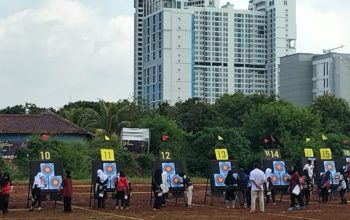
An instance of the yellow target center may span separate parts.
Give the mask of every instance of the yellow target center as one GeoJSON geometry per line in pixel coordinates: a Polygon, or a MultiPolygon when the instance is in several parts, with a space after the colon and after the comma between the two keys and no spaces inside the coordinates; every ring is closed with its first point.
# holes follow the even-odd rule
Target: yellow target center
{"type": "Polygon", "coordinates": [[[282,169],[282,165],[281,164],[277,164],[276,167],[279,171],[280,170],[282,169]]]}
{"type": "Polygon", "coordinates": [[[165,169],[166,172],[170,172],[172,170],[171,166],[166,166],[165,169]]]}
{"type": "Polygon", "coordinates": [[[109,172],[109,173],[113,171],[113,168],[110,166],[107,167],[107,172],[109,172]]]}
{"type": "Polygon", "coordinates": [[[228,166],[227,165],[223,165],[222,168],[225,172],[226,171],[228,170],[228,166]]]}
{"type": "Polygon", "coordinates": [[[332,165],[330,164],[327,165],[327,170],[332,170],[332,165]]]}
{"type": "Polygon", "coordinates": [[[276,181],[277,179],[276,175],[275,177],[274,175],[271,179],[273,180],[271,181],[276,181]]]}
{"type": "Polygon", "coordinates": [[[221,183],[224,181],[223,177],[219,176],[217,179],[218,182],[221,183]]]}
{"type": "Polygon", "coordinates": [[[45,173],[50,173],[51,169],[50,167],[45,167],[44,170],[45,173]]]}
{"type": "Polygon", "coordinates": [[[56,179],[55,178],[52,182],[53,185],[58,185],[58,180],[56,179]]]}
{"type": "Polygon", "coordinates": [[[173,181],[175,184],[179,183],[179,179],[178,178],[174,178],[173,181]]]}

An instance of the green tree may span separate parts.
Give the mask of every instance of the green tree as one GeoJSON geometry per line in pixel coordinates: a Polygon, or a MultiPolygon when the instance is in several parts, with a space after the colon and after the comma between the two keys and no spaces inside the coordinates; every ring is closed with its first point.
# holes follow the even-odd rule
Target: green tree
{"type": "Polygon", "coordinates": [[[278,101],[266,104],[245,115],[243,128],[247,136],[250,140],[255,151],[256,152],[261,152],[263,148],[277,148],[281,149],[282,156],[285,158],[292,158],[296,161],[303,153],[303,143],[306,137],[311,137],[316,136],[319,132],[320,123],[318,116],[311,113],[308,109],[302,108],[298,108],[290,104],[278,101]],[[271,136],[273,137],[268,146],[264,146],[263,139],[271,136]]]}
{"type": "Polygon", "coordinates": [[[212,106],[199,100],[198,98],[193,98],[183,102],[179,102],[175,104],[176,112],[176,122],[178,123],[179,127],[189,133],[196,133],[200,131],[206,127],[210,127],[214,125],[216,121],[216,116],[212,106]]]}
{"type": "Polygon", "coordinates": [[[219,120],[221,125],[227,128],[235,127],[237,128],[242,127],[243,123],[244,116],[252,110],[256,109],[263,104],[269,103],[275,100],[274,96],[261,95],[257,94],[251,95],[245,95],[241,93],[236,93],[231,95],[225,94],[216,101],[214,107],[218,115],[219,120]]]}
{"type": "Polygon", "coordinates": [[[310,107],[312,113],[320,115],[321,121],[321,128],[322,132],[329,133],[343,133],[350,137],[350,111],[348,103],[343,99],[337,97],[333,95],[324,95],[316,98],[312,103],[310,107]]]}

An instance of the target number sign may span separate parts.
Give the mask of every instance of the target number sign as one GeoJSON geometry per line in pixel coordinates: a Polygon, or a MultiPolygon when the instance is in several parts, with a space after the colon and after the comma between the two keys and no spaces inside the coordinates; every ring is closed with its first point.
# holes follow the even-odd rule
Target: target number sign
{"type": "Polygon", "coordinates": [[[171,160],[172,159],[171,156],[171,152],[168,150],[163,150],[159,151],[160,155],[160,159],[163,160],[171,160]]]}
{"type": "Polygon", "coordinates": [[[332,153],[330,148],[320,148],[320,156],[321,160],[328,160],[332,159],[332,153]]]}
{"type": "Polygon", "coordinates": [[[39,154],[41,160],[50,160],[51,158],[50,152],[48,151],[40,151],[39,154]]]}
{"type": "Polygon", "coordinates": [[[343,149],[343,153],[345,157],[350,157],[350,150],[347,149],[343,149]]]}
{"type": "Polygon", "coordinates": [[[314,156],[313,149],[309,148],[304,148],[304,154],[306,158],[313,158],[314,156]]]}
{"type": "Polygon", "coordinates": [[[101,160],[104,161],[115,161],[114,152],[114,150],[112,149],[101,149],[101,160]]]}
{"type": "Polygon", "coordinates": [[[281,157],[280,151],[277,149],[268,149],[264,150],[265,157],[269,159],[280,159],[281,157]]]}
{"type": "Polygon", "coordinates": [[[227,160],[229,159],[227,149],[215,149],[215,152],[216,160],[227,160]]]}

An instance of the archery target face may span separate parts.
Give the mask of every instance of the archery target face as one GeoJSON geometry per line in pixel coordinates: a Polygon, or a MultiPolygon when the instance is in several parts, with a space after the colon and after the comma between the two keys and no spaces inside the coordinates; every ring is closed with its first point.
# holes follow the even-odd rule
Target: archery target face
{"type": "Polygon", "coordinates": [[[287,172],[285,170],[285,162],[283,161],[273,161],[273,163],[274,173],[278,173],[279,174],[287,172]]]}
{"type": "Polygon", "coordinates": [[[103,171],[106,175],[111,176],[109,175],[114,175],[118,172],[117,171],[116,163],[103,163],[103,171]]]}
{"type": "Polygon", "coordinates": [[[115,189],[115,181],[117,177],[117,175],[115,174],[111,174],[113,175],[108,176],[107,188],[110,189],[115,189]]]}
{"type": "Polygon", "coordinates": [[[41,189],[44,190],[49,189],[49,177],[44,175],[44,176],[41,177],[41,185],[42,185],[41,189]]]}
{"type": "Polygon", "coordinates": [[[50,178],[49,187],[49,188],[55,190],[56,188],[56,190],[60,189],[62,182],[62,176],[53,176],[50,178]]]}
{"type": "Polygon", "coordinates": [[[214,174],[215,187],[216,186],[225,186],[224,180],[225,182],[225,176],[222,174],[214,174]]]}
{"type": "Polygon", "coordinates": [[[230,169],[231,171],[231,162],[219,162],[219,167],[220,173],[225,175],[225,177],[230,169]]]}
{"type": "Polygon", "coordinates": [[[173,163],[162,163],[162,171],[164,171],[169,175],[174,175],[175,173],[175,164],[173,163]]]}
{"type": "Polygon", "coordinates": [[[271,173],[271,180],[274,186],[275,185],[281,185],[281,181],[280,176],[279,174],[271,173]]]}
{"type": "Polygon", "coordinates": [[[170,178],[170,187],[183,187],[183,178],[178,175],[171,175],[170,178]]]}
{"type": "Polygon", "coordinates": [[[40,163],[40,167],[41,173],[43,173],[44,176],[50,176],[48,177],[54,176],[54,163],[40,163]]]}
{"type": "Polygon", "coordinates": [[[335,162],[333,161],[324,161],[324,170],[325,170],[324,172],[330,171],[333,175],[336,171],[335,162]]]}
{"type": "Polygon", "coordinates": [[[339,185],[340,179],[340,174],[341,173],[337,172],[333,174],[332,183],[330,184],[335,185],[339,185]]]}
{"type": "Polygon", "coordinates": [[[281,179],[281,185],[289,185],[290,183],[291,176],[287,173],[283,173],[285,174],[282,174],[281,179]]]}

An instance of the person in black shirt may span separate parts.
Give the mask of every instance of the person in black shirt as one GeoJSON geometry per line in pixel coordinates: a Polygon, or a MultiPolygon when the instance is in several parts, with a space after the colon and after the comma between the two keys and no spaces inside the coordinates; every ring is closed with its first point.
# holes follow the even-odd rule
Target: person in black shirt
{"type": "Polygon", "coordinates": [[[225,197],[226,207],[229,208],[235,208],[235,200],[237,189],[237,181],[233,175],[233,172],[234,171],[230,170],[227,175],[225,179],[226,190],[225,191],[225,197]]]}

